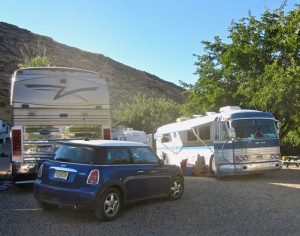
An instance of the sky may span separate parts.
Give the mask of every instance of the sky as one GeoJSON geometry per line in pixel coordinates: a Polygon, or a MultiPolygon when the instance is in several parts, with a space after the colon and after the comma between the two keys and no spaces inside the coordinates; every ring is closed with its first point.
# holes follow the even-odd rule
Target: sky
{"type": "MultiPolygon", "coordinates": [[[[28,30],[36,34],[47,36],[58,42],[86,51],[100,54],[131,67],[155,75],[164,80],[180,85],[180,81],[194,85],[198,80],[195,63],[197,59],[193,54],[200,55],[204,54],[202,41],[214,41],[214,36],[220,36],[223,42],[230,42],[228,38],[228,28],[232,21],[239,21],[242,17],[247,17],[249,11],[259,19],[266,8],[272,11],[280,6],[283,0],[0,0],[0,22],[5,22],[28,30]]],[[[295,4],[299,4],[299,0],[287,0],[286,12],[295,9],[295,4]]]]}

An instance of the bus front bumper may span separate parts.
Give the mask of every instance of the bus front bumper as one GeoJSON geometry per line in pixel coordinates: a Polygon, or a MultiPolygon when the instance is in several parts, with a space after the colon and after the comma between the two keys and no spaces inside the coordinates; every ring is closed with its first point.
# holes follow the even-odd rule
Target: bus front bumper
{"type": "Polygon", "coordinates": [[[283,167],[281,161],[273,161],[271,162],[267,162],[249,163],[229,164],[220,164],[218,167],[216,175],[219,176],[231,175],[246,174],[263,173],[268,171],[279,170],[283,167]]]}

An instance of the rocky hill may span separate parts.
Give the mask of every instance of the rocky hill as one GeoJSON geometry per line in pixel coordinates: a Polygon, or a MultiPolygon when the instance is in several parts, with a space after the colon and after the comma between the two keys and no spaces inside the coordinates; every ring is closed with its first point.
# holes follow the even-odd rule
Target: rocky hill
{"type": "Polygon", "coordinates": [[[11,120],[9,103],[10,83],[11,76],[16,69],[18,69],[18,64],[24,62],[24,57],[21,52],[29,52],[34,55],[39,55],[41,48],[46,50],[46,55],[55,66],[77,68],[99,72],[107,81],[110,93],[110,100],[112,111],[122,102],[131,100],[133,96],[140,92],[152,97],[162,97],[176,101],[178,103],[182,103],[182,88],[172,83],[163,80],[149,73],[135,69],[115,61],[103,55],[85,51],[56,42],[51,38],[36,34],[29,31],[7,23],[0,22],[0,118],[10,122],[11,120]]]}

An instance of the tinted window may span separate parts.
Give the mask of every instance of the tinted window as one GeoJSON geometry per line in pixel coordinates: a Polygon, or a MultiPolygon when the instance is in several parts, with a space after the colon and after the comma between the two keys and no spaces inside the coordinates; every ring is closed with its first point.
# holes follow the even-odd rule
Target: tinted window
{"type": "Polygon", "coordinates": [[[107,153],[107,149],[102,147],[99,147],[95,148],[95,153],[93,161],[94,164],[98,165],[107,164],[107,159],[106,161],[107,153]]]}
{"type": "Polygon", "coordinates": [[[65,145],[61,145],[57,151],[56,152],[54,159],[59,161],[63,161],[76,163],[91,164],[92,162],[95,151],[93,148],[84,146],[75,146],[65,145]]]}
{"type": "Polygon", "coordinates": [[[135,147],[131,148],[131,149],[135,165],[136,164],[158,164],[158,160],[156,156],[152,151],[150,148],[146,147],[135,147]]]}
{"type": "Polygon", "coordinates": [[[239,138],[278,138],[278,136],[276,128],[275,123],[273,120],[263,119],[246,119],[242,120],[236,120],[232,122],[232,126],[234,127],[236,133],[236,137],[239,138]]]}
{"type": "Polygon", "coordinates": [[[107,164],[115,164],[113,165],[122,164],[128,164],[132,163],[130,157],[129,152],[128,154],[128,149],[124,147],[125,148],[119,147],[121,148],[115,147],[117,148],[108,148],[107,151],[107,164]]]}

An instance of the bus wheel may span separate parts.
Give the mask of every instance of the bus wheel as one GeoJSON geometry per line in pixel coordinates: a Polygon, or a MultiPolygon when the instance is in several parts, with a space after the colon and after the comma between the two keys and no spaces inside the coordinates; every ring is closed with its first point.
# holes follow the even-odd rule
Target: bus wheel
{"type": "Polygon", "coordinates": [[[212,176],[216,176],[216,171],[215,160],[214,156],[211,156],[210,160],[210,164],[209,169],[210,169],[210,173],[212,176]]]}

